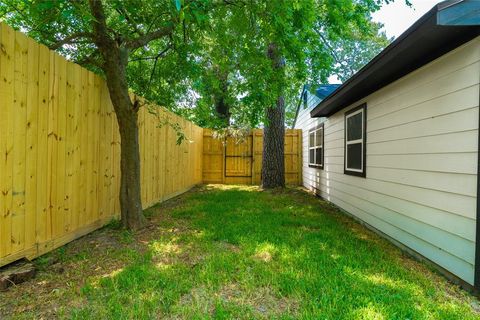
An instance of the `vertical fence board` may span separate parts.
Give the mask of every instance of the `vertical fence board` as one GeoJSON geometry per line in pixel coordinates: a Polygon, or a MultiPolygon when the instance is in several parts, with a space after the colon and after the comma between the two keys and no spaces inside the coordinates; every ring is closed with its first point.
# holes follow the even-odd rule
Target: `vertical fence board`
{"type": "Polygon", "coordinates": [[[72,229],[73,200],[74,180],[74,137],[74,101],[75,97],[74,88],[74,64],[67,62],[67,73],[66,96],[67,103],[66,106],[66,174],[66,181],[65,186],[66,192],[65,196],[64,225],[64,232],[70,232],[72,229]]]}
{"type": "Polygon", "coordinates": [[[152,124],[152,132],[153,136],[151,148],[153,148],[153,172],[152,177],[153,195],[154,199],[158,199],[159,197],[159,186],[158,182],[160,177],[159,172],[159,149],[156,137],[156,135],[159,130],[157,126],[158,116],[158,110],[153,117],[152,124]]]}
{"type": "Polygon", "coordinates": [[[12,112],[13,120],[12,149],[10,153],[13,161],[12,186],[12,199],[11,220],[12,224],[11,229],[11,239],[12,253],[20,249],[22,240],[18,229],[22,227],[22,203],[23,199],[22,195],[24,179],[23,165],[24,157],[21,153],[24,153],[24,129],[23,131],[24,113],[22,100],[23,98],[22,68],[23,66],[21,36],[16,35],[14,45],[14,71],[13,114],[12,112]]]}
{"type": "Polygon", "coordinates": [[[92,211],[92,221],[97,220],[100,207],[100,186],[98,182],[99,180],[99,168],[98,164],[100,160],[100,140],[99,136],[100,130],[100,119],[101,97],[101,91],[103,88],[103,84],[102,80],[98,77],[94,75],[94,79],[93,83],[94,87],[93,99],[94,103],[93,110],[93,116],[94,116],[92,133],[93,135],[93,140],[89,143],[93,144],[93,166],[92,180],[95,185],[94,188],[94,194],[91,200],[93,204],[92,211]]]}
{"type": "Polygon", "coordinates": [[[104,131],[103,136],[104,138],[103,143],[105,146],[103,157],[103,169],[102,173],[103,177],[103,187],[105,191],[104,198],[104,213],[107,217],[109,213],[110,203],[110,198],[111,194],[110,189],[111,153],[111,145],[112,121],[111,114],[112,110],[109,103],[110,99],[109,97],[108,90],[105,90],[104,101],[103,103],[105,107],[104,112],[104,124],[103,129],[104,131]]]}
{"type": "Polygon", "coordinates": [[[27,114],[26,137],[26,174],[25,197],[25,206],[26,218],[25,225],[25,246],[28,248],[33,246],[36,242],[36,221],[37,187],[37,162],[38,146],[37,142],[38,130],[38,109],[39,74],[38,70],[39,54],[39,45],[31,39],[28,39],[28,46],[27,73],[27,98],[26,102],[27,114]]]}
{"type": "Polygon", "coordinates": [[[101,92],[100,96],[99,113],[99,131],[98,136],[99,140],[98,142],[99,146],[98,153],[97,174],[98,196],[98,213],[100,219],[105,215],[105,194],[106,194],[104,178],[105,162],[105,157],[104,157],[106,149],[105,140],[105,115],[107,106],[106,105],[106,96],[107,92],[105,83],[102,83],[100,88],[101,92]]]}
{"type": "Polygon", "coordinates": [[[48,239],[47,226],[51,223],[47,208],[48,206],[48,198],[47,188],[48,178],[47,176],[48,172],[47,168],[48,164],[47,137],[48,133],[48,109],[49,73],[50,53],[47,47],[40,45],[39,54],[39,76],[38,117],[37,124],[38,122],[37,142],[39,151],[37,155],[37,206],[36,210],[37,216],[37,226],[36,230],[37,234],[37,242],[44,242],[48,239]]]}
{"type": "Polygon", "coordinates": [[[57,133],[58,123],[58,67],[55,60],[56,55],[54,52],[50,52],[49,59],[49,70],[48,99],[48,112],[47,135],[47,184],[46,188],[47,194],[47,212],[46,212],[48,219],[46,229],[46,234],[55,234],[57,230],[56,225],[57,207],[55,206],[57,194],[56,189],[57,185],[58,147],[57,141],[58,137],[57,133]]]}
{"type": "Polygon", "coordinates": [[[0,243],[1,251],[5,254],[10,254],[12,247],[11,237],[12,233],[11,227],[12,195],[13,173],[12,151],[13,145],[13,107],[12,109],[13,99],[14,71],[14,34],[12,30],[8,28],[2,27],[1,31],[1,48],[0,73],[1,84],[0,87],[0,100],[7,102],[0,109],[0,125],[2,129],[0,152],[0,170],[2,173],[0,183],[1,195],[0,193],[2,207],[0,216],[2,220],[0,228],[0,243]]]}
{"type": "Polygon", "coordinates": [[[86,206],[86,215],[85,219],[87,224],[93,223],[93,202],[95,190],[95,184],[93,179],[94,175],[93,171],[94,163],[94,124],[95,115],[94,100],[94,75],[88,72],[86,82],[87,107],[86,116],[86,122],[87,132],[85,149],[86,155],[85,173],[86,177],[86,195],[87,199],[86,206]]]}
{"type": "MultiPolygon", "coordinates": [[[[138,113],[138,131],[139,139],[140,141],[144,141],[145,133],[145,117],[144,108],[141,108],[138,113]]],[[[143,186],[145,179],[145,146],[144,144],[140,144],[139,148],[140,158],[140,177],[141,185],[143,186]]],[[[142,203],[145,203],[146,199],[145,194],[145,188],[141,188],[141,197],[142,203]]]]}
{"type": "Polygon", "coordinates": [[[57,118],[57,137],[56,141],[57,145],[57,165],[51,168],[56,170],[56,192],[57,194],[55,198],[56,203],[54,204],[57,209],[54,218],[54,237],[61,237],[65,232],[65,216],[67,207],[65,202],[66,198],[66,194],[65,190],[66,186],[66,139],[67,107],[67,78],[67,62],[60,56],[56,54],[55,61],[55,66],[57,70],[58,78],[58,88],[57,99],[58,103],[57,118]]]}
{"type": "Polygon", "coordinates": [[[81,75],[82,71],[81,66],[74,64],[74,79],[73,92],[74,96],[73,105],[73,119],[72,123],[73,127],[73,163],[74,161],[73,177],[72,204],[73,202],[72,213],[72,230],[78,229],[81,225],[80,221],[81,211],[80,194],[82,187],[82,181],[80,169],[81,153],[80,147],[81,143],[81,93],[82,79],[81,75]]]}
{"type": "Polygon", "coordinates": [[[150,166],[151,162],[149,160],[151,155],[151,151],[150,132],[151,132],[150,125],[151,124],[150,117],[147,107],[143,107],[143,111],[145,119],[144,120],[144,133],[143,137],[144,145],[144,180],[142,184],[144,186],[143,191],[145,198],[144,206],[149,206],[150,202],[151,191],[150,178],[152,173],[150,166]]]}
{"type": "Polygon", "coordinates": [[[79,225],[86,225],[88,220],[87,209],[87,194],[89,190],[87,185],[88,181],[87,177],[88,139],[88,107],[89,103],[88,86],[88,71],[85,69],[81,69],[80,107],[80,111],[79,132],[80,140],[78,152],[80,156],[79,169],[79,178],[80,178],[77,198],[79,199],[79,225]]]}
{"type": "Polygon", "coordinates": [[[97,116],[99,100],[99,94],[98,83],[102,80],[97,80],[98,76],[89,71],[88,74],[86,87],[87,87],[86,93],[88,96],[87,127],[87,142],[86,149],[89,154],[86,159],[87,163],[85,168],[87,177],[87,187],[86,191],[87,195],[86,216],[87,224],[91,224],[95,221],[98,208],[97,205],[97,188],[96,167],[98,148],[98,127],[97,116]]]}
{"type": "Polygon", "coordinates": [[[158,162],[159,162],[159,174],[160,178],[157,184],[159,187],[159,199],[163,200],[166,194],[165,184],[166,178],[166,158],[167,160],[166,145],[167,137],[166,133],[167,127],[164,125],[162,125],[162,119],[166,116],[166,112],[159,110],[159,114],[158,125],[162,126],[158,129],[158,134],[163,137],[166,137],[163,139],[158,139],[158,149],[163,150],[160,154],[158,162]]]}
{"type": "MultiPolygon", "coordinates": [[[[6,168],[3,154],[6,141],[6,134],[2,129],[2,134],[0,134],[0,256],[5,256],[10,253],[6,243],[8,240],[7,231],[6,208],[6,198],[4,193],[6,173],[6,168]]],[[[8,89],[5,85],[4,71],[2,70],[7,64],[8,55],[5,49],[0,52],[0,101],[6,101],[8,92],[8,89]]],[[[2,128],[7,118],[7,106],[0,108],[0,125],[2,128]]],[[[4,46],[5,37],[3,35],[5,27],[6,26],[0,25],[0,46],[4,46]]]]}
{"type": "Polygon", "coordinates": [[[149,116],[149,141],[147,145],[147,149],[149,150],[149,154],[148,161],[150,171],[148,176],[149,180],[147,184],[149,187],[149,191],[148,195],[150,200],[148,204],[153,204],[157,198],[155,193],[156,175],[156,161],[157,163],[156,154],[157,150],[156,146],[154,142],[156,137],[155,120],[155,115],[150,113],[149,116]]]}
{"type": "Polygon", "coordinates": [[[28,44],[27,39],[24,35],[16,34],[15,39],[14,70],[14,79],[13,112],[14,119],[13,124],[13,151],[12,149],[13,163],[12,197],[13,202],[12,213],[12,233],[11,240],[13,253],[25,249],[25,186],[26,178],[25,174],[26,148],[26,115],[27,63],[28,44]]]}

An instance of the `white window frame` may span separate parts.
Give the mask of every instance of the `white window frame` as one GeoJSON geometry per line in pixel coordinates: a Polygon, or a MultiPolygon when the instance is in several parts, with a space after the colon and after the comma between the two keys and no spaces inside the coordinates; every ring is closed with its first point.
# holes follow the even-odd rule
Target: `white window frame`
{"type": "Polygon", "coordinates": [[[313,167],[323,169],[324,165],[324,125],[323,123],[309,130],[308,135],[308,161],[309,167],[313,167]],[[322,138],[320,142],[320,145],[317,145],[317,131],[322,131],[322,138]],[[320,164],[317,163],[317,159],[316,158],[317,156],[316,149],[321,149],[321,155],[320,164]],[[314,149],[314,163],[310,162],[310,151],[314,149]],[[310,146],[310,137],[313,133],[313,147],[310,146]]]}
{"type": "Polygon", "coordinates": [[[351,112],[347,112],[345,115],[345,143],[344,147],[345,155],[344,174],[351,174],[365,177],[365,151],[366,136],[365,138],[366,130],[366,104],[362,104],[361,106],[357,107],[355,111],[351,112]],[[361,169],[353,168],[348,168],[348,146],[353,144],[361,144],[361,169]],[[362,117],[361,122],[361,136],[359,139],[353,140],[348,141],[348,119],[359,114],[361,113],[362,117]]]}

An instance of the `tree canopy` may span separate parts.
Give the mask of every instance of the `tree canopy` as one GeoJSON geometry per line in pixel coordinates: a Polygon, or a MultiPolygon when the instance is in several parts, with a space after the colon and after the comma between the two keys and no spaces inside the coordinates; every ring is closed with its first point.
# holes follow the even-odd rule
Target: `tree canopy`
{"type": "MultiPolygon", "coordinates": [[[[284,82],[288,122],[294,113],[290,108],[294,105],[300,89],[305,83],[325,83],[330,75],[335,74],[341,82],[346,80],[383,49],[391,41],[380,30],[381,24],[371,22],[370,14],[389,1],[373,0],[355,0],[333,1],[307,0],[283,1],[199,1],[171,0],[155,1],[133,0],[108,0],[104,4],[113,36],[122,42],[159,28],[174,29],[169,36],[157,39],[131,52],[127,69],[127,77],[130,88],[136,93],[192,120],[201,126],[217,128],[229,124],[254,127],[264,122],[263,115],[265,106],[271,104],[280,80],[272,74],[265,56],[267,37],[282,44],[287,67],[284,82]],[[228,110],[229,123],[216,109],[221,105],[228,110]]],[[[0,15],[10,24],[75,61],[97,72],[103,72],[98,66],[101,61],[95,46],[86,38],[92,31],[90,10],[86,1],[50,0],[25,1],[21,0],[5,0],[0,5],[0,15]]]]}
{"type": "Polygon", "coordinates": [[[255,127],[264,123],[264,109],[275,101],[279,86],[284,93],[286,101],[286,120],[291,121],[294,116],[293,106],[304,83],[326,83],[330,75],[336,75],[344,82],[383,49],[390,41],[380,30],[381,24],[372,23],[370,14],[387,1],[368,0],[334,1],[300,0],[295,1],[235,1],[213,2],[209,10],[196,15],[203,22],[201,26],[192,27],[187,32],[190,39],[189,43],[182,42],[173,49],[166,46],[150,46],[150,58],[141,57],[133,58],[127,73],[132,88],[138,93],[186,117],[204,127],[220,128],[228,124],[243,127],[255,127]],[[286,65],[285,75],[280,77],[274,73],[266,56],[268,41],[276,39],[281,45],[286,65]],[[219,114],[222,108],[228,115],[229,121],[225,121],[225,115],[219,114]]]}
{"type": "Polygon", "coordinates": [[[369,32],[362,34],[357,32],[353,33],[351,38],[341,38],[335,37],[332,39],[327,39],[322,36],[322,40],[330,49],[331,54],[334,60],[334,65],[331,73],[336,76],[343,83],[359,70],[384,49],[393,39],[389,39],[386,35],[384,31],[381,30],[383,24],[377,23],[372,23],[369,32]]]}

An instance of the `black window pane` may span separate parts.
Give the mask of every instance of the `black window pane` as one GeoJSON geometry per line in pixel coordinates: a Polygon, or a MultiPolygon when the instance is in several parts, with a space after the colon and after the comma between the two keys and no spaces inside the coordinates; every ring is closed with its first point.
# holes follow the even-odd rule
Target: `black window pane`
{"type": "Polygon", "coordinates": [[[315,135],[313,131],[312,133],[309,134],[309,147],[314,147],[314,139],[315,135]]]}
{"type": "Polygon", "coordinates": [[[314,158],[315,153],[315,149],[310,149],[309,154],[309,163],[313,164],[315,163],[314,158]]]}
{"type": "Polygon", "coordinates": [[[318,146],[322,146],[323,140],[323,129],[320,129],[315,132],[316,136],[316,138],[315,145],[318,146]]]}
{"type": "Polygon", "coordinates": [[[347,145],[347,159],[346,161],[347,165],[347,169],[356,169],[361,170],[362,168],[362,145],[361,143],[357,143],[355,144],[351,144],[347,145]]]}
{"type": "Polygon", "coordinates": [[[322,165],[323,159],[322,154],[322,150],[324,149],[320,148],[316,148],[315,151],[316,155],[315,164],[320,165],[322,165]]]}
{"type": "Polygon", "coordinates": [[[359,113],[353,116],[347,118],[347,141],[357,140],[362,138],[362,112],[359,113]]]}

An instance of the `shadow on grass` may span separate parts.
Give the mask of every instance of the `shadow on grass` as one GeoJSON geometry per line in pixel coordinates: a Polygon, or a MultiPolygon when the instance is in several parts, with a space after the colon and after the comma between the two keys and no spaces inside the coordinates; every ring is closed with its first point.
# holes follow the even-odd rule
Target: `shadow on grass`
{"type": "Polygon", "coordinates": [[[136,237],[144,248],[133,254],[129,265],[85,286],[82,292],[88,303],[72,312],[73,318],[149,319],[156,318],[192,319],[196,318],[235,319],[269,318],[290,319],[423,319],[428,318],[451,319],[474,319],[475,315],[465,301],[448,295],[444,290],[448,285],[444,280],[432,275],[425,267],[410,261],[407,265],[415,265],[413,270],[408,269],[401,254],[397,249],[338,213],[327,204],[299,191],[275,192],[260,191],[256,188],[206,186],[182,197],[181,205],[172,206],[167,203],[154,209],[150,219],[163,231],[152,237],[136,237]]]}

